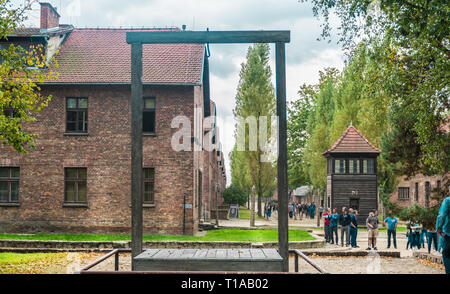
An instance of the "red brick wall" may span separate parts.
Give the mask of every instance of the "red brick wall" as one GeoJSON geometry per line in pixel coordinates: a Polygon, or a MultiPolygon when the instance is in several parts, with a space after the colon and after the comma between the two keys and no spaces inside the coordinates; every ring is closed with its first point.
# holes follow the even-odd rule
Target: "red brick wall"
{"type": "MultiPolygon", "coordinates": [[[[0,147],[0,166],[20,166],[21,170],[20,184],[19,207],[0,207],[0,231],[13,232],[49,231],[62,232],[129,232],[131,224],[130,173],[130,130],[130,88],[125,86],[50,86],[42,88],[44,92],[54,95],[48,107],[37,115],[37,121],[26,126],[27,131],[40,135],[36,142],[36,149],[27,155],[18,155],[8,147],[0,147]],[[76,167],[87,167],[88,208],[75,208],[63,207],[64,197],[64,167],[76,167]],[[88,97],[89,136],[65,136],[65,100],[66,96],[81,97],[88,97]]],[[[170,124],[173,117],[179,115],[186,115],[193,120],[194,92],[193,87],[153,87],[144,89],[144,96],[156,96],[156,136],[147,136],[143,138],[144,167],[155,167],[155,206],[144,208],[144,232],[182,234],[183,212],[183,194],[186,193],[187,203],[192,203],[194,194],[194,171],[199,162],[195,163],[193,151],[174,152],[171,147],[171,136],[178,129],[171,129],[170,124]]],[[[186,209],[186,232],[192,234],[197,228],[197,221],[192,209],[186,209]]]]}
{"type": "Polygon", "coordinates": [[[417,203],[422,206],[425,206],[425,184],[427,181],[430,182],[431,191],[430,196],[430,205],[432,206],[436,203],[431,198],[433,191],[437,186],[437,181],[440,180],[442,188],[445,183],[448,175],[446,177],[438,176],[427,176],[419,174],[409,179],[403,177],[399,177],[398,180],[399,181],[396,189],[394,193],[390,197],[390,201],[394,202],[403,207],[412,206],[415,202],[415,183],[418,183],[418,199],[417,203]],[[398,191],[400,187],[409,187],[409,199],[398,199],[398,191]]]}

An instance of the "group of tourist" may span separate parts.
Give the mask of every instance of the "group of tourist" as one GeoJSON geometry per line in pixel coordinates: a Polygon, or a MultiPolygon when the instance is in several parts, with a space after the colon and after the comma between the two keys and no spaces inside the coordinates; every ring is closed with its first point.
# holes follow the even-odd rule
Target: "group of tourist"
{"type": "Polygon", "coordinates": [[[271,218],[272,212],[277,211],[278,208],[276,204],[272,202],[265,204],[264,211],[264,215],[265,219],[269,220],[271,218]]]}
{"type": "Polygon", "coordinates": [[[444,241],[444,237],[438,234],[436,228],[432,227],[427,228],[417,222],[411,221],[413,220],[408,220],[407,224],[406,229],[407,242],[406,249],[411,249],[416,248],[418,249],[425,248],[425,238],[427,245],[428,253],[432,253],[431,252],[432,247],[436,252],[441,252],[443,245],[444,241]]]}
{"type": "Polygon", "coordinates": [[[316,212],[316,206],[314,202],[310,203],[300,203],[293,202],[289,203],[288,208],[289,217],[292,219],[292,218],[297,219],[298,216],[301,220],[304,217],[312,219],[314,219],[316,212]]]}
{"type": "Polygon", "coordinates": [[[344,235],[345,237],[345,245],[354,247],[354,249],[358,247],[356,242],[358,226],[358,211],[351,208],[348,211],[346,207],[342,207],[342,211],[339,215],[334,208],[332,213],[331,208],[329,208],[323,212],[322,217],[324,220],[324,224],[325,238],[327,243],[339,245],[338,229],[340,229],[341,246],[344,246],[344,235]]]}
{"type": "MultiPolygon", "coordinates": [[[[345,246],[350,246],[353,248],[360,248],[357,244],[358,224],[358,211],[355,209],[343,207],[340,215],[335,208],[332,213],[330,207],[323,213],[325,237],[327,243],[339,245],[338,229],[340,232],[341,246],[344,246],[344,237],[345,239],[345,246]]],[[[375,210],[369,213],[365,223],[368,233],[368,246],[366,250],[370,250],[372,249],[377,250],[377,240],[379,223],[378,212],[379,211],[375,210]]],[[[393,239],[394,248],[397,248],[396,239],[396,232],[398,220],[392,216],[390,216],[383,221],[388,228],[388,249],[391,244],[391,236],[393,239]]]]}
{"type": "MultiPolygon", "coordinates": [[[[447,197],[442,204],[436,222],[436,227],[433,226],[426,228],[419,223],[408,220],[406,228],[407,242],[406,249],[421,248],[425,248],[425,239],[426,237],[428,248],[428,253],[431,253],[432,246],[436,252],[442,251],[443,262],[448,275],[450,268],[450,197],[447,197]]],[[[345,245],[355,248],[359,247],[356,242],[358,230],[358,211],[351,208],[347,210],[345,206],[339,215],[335,208],[333,211],[329,208],[323,212],[325,240],[331,244],[339,244],[338,229],[340,233],[341,246],[344,246],[344,235],[345,237],[345,245]]],[[[368,246],[366,250],[377,250],[377,242],[379,223],[378,211],[374,210],[369,213],[365,223],[368,233],[368,246]]],[[[392,243],[395,249],[397,249],[397,233],[398,219],[391,213],[383,222],[387,230],[387,248],[390,248],[392,243]]]]}

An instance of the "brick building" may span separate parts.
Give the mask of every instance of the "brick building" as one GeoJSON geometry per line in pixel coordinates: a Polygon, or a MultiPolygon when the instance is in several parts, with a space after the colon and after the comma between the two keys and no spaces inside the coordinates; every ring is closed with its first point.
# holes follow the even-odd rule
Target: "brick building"
{"type": "Polygon", "coordinates": [[[413,177],[409,178],[405,177],[398,177],[398,184],[395,192],[391,194],[390,199],[392,202],[396,202],[399,206],[405,207],[410,206],[416,203],[424,207],[429,207],[434,205],[434,201],[431,197],[433,192],[440,189],[444,187],[445,183],[447,183],[449,175],[441,176],[436,175],[432,176],[427,176],[422,174],[418,174],[413,177]]]}
{"type": "MultiPolygon", "coordinates": [[[[409,178],[405,176],[397,177],[398,182],[396,190],[391,194],[390,199],[392,201],[403,207],[412,206],[415,202],[424,207],[434,206],[434,201],[432,198],[432,193],[441,189],[443,189],[448,182],[450,173],[448,173],[443,176],[437,175],[433,175],[429,176],[421,174],[413,175],[415,176],[409,178]]],[[[450,116],[448,116],[441,127],[442,131],[448,134],[450,130],[450,116]]]]}
{"type": "MultiPolygon", "coordinates": [[[[39,136],[35,143],[36,149],[25,155],[19,155],[9,146],[0,146],[0,232],[129,232],[131,224],[131,112],[130,104],[131,88],[130,70],[131,48],[126,42],[126,33],[132,29],[76,28],[70,25],[59,25],[59,13],[49,3],[41,3],[41,28],[20,28],[5,40],[1,40],[0,45],[5,46],[10,42],[24,46],[41,44],[48,59],[53,55],[60,66],[53,69],[59,77],[41,85],[42,95],[53,95],[47,108],[36,114],[36,122],[24,124],[26,130],[39,136]]],[[[200,122],[216,113],[209,96],[209,68],[203,44],[156,44],[143,46],[143,95],[144,103],[143,124],[144,208],[144,232],[149,233],[191,234],[195,232],[201,219],[208,219],[213,193],[217,192],[219,199],[226,182],[224,164],[220,149],[195,151],[193,146],[200,141],[200,134],[216,132],[215,123],[203,132],[195,117],[196,112],[200,122]],[[179,115],[187,117],[192,127],[189,139],[190,151],[175,151],[171,146],[173,136],[181,127],[172,127],[172,120],[179,115]],[[220,183],[218,190],[215,183],[220,183]]],[[[142,28],[134,30],[178,30],[177,28],[149,29],[142,28]]]]}

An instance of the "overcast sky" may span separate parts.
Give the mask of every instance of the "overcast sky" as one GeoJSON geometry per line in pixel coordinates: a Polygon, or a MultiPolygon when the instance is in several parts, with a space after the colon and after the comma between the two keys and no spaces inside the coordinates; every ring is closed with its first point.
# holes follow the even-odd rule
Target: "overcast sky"
{"type": "MultiPolygon", "coordinates": [[[[60,23],[72,24],[76,27],[128,27],[132,26],[165,27],[187,25],[188,30],[260,30],[291,30],[291,41],[286,47],[287,101],[295,100],[300,85],[304,83],[317,83],[320,70],[329,67],[343,68],[344,55],[336,42],[317,41],[321,31],[320,21],[313,16],[312,7],[309,3],[302,3],[296,0],[137,0],[47,0],[55,6],[61,16],[60,23]]],[[[217,103],[218,119],[221,140],[226,162],[228,185],[231,181],[228,153],[232,150],[234,143],[234,119],[232,115],[239,76],[240,66],[245,60],[248,45],[211,45],[210,69],[211,73],[211,98],[217,103]]],[[[26,25],[39,26],[39,5],[37,3],[26,25]]],[[[274,46],[271,44],[271,67],[274,74],[274,46]]]]}

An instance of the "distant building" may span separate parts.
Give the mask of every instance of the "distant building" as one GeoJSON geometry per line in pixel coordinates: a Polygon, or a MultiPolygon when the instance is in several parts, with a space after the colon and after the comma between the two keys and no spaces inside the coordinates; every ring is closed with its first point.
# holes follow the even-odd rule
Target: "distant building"
{"type": "Polygon", "coordinates": [[[381,150],[372,145],[354,126],[350,125],[333,145],[330,149],[323,153],[327,160],[327,183],[326,196],[331,208],[335,208],[340,212],[342,207],[353,208],[358,210],[361,219],[365,219],[371,210],[378,209],[377,157],[380,154],[381,150]]]}
{"type": "Polygon", "coordinates": [[[311,199],[308,199],[308,197],[311,193],[312,187],[310,186],[301,186],[292,191],[292,201],[299,203],[305,203],[309,201],[311,201],[311,199]]]}

